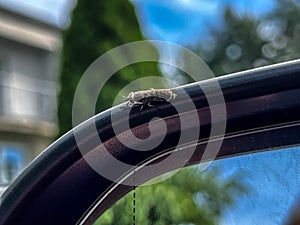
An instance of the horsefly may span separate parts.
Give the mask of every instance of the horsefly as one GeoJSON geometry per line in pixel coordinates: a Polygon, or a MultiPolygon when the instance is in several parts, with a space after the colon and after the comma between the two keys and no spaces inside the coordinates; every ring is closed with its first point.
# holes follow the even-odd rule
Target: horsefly
{"type": "Polygon", "coordinates": [[[142,110],[145,105],[149,106],[150,107],[155,107],[151,103],[155,102],[164,101],[170,102],[176,98],[176,94],[170,89],[155,89],[151,88],[148,90],[134,92],[130,92],[127,97],[122,96],[126,102],[127,100],[127,106],[122,108],[126,109],[131,108],[134,106],[141,106],[140,111],[142,110]]]}

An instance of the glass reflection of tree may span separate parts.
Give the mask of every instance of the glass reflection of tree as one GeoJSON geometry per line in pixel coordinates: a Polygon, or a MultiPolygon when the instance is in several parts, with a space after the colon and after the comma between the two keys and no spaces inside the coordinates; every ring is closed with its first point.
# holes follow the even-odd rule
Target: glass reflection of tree
{"type": "Polygon", "coordinates": [[[21,163],[19,158],[17,154],[15,153],[8,153],[6,157],[6,169],[5,167],[6,175],[6,179],[9,183],[10,182],[15,178],[17,174],[21,163]]]}
{"type": "Polygon", "coordinates": [[[1,176],[0,185],[9,185],[16,177],[20,172],[22,168],[23,163],[22,162],[22,155],[19,153],[21,152],[15,151],[6,150],[2,152],[1,157],[1,176]]]}

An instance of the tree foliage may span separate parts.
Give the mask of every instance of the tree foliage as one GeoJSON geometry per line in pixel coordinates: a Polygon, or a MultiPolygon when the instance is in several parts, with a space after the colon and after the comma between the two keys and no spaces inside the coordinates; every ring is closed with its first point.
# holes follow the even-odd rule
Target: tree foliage
{"type": "MultiPolygon", "coordinates": [[[[149,186],[145,186],[139,187],[136,191],[136,217],[135,215],[136,224],[151,225],[181,224],[210,225],[219,224],[223,211],[234,203],[237,196],[247,193],[247,190],[239,177],[235,175],[224,180],[220,178],[220,171],[216,169],[204,172],[200,172],[196,167],[191,167],[180,170],[176,175],[163,182],[149,186]]],[[[133,207],[133,194],[129,193],[128,195],[120,200],[111,208],[104,213],[93,225],[129,225],[133,224],[133,219],[132,215],[133,207]]]]}
{"type": "Polygon", "coordinates": [[[297,1],[287,0],[278,0],[278,6],[274,11],[261,18],[256,18],[245,15],[243,16],[238,15],[230,8],[226,8],[224,15],[224,29],[220,31],[215,29],[211,31],[212,34],[211,41],[204,44],[210,46],[209,50],[201,42],[195,51],[203,58],[212,70],[218,76],[234,72],[272,64],[292,60],[300,57],[300,25],[299,20],[300,6],[297,1]]]}
{"type": "MultiPolygon", "coordinates": [[[[104,53],[120,45],[135,41],[144,40],[132,5],[127,1],[116,0],[106,1],[91,0],[91,1],[78,0],[71,18],[71,24],[67,30],[63,33],[63,40],[62,63],[60,80],[61,84],[61,91],[59,97],[58,113],[59,127],[60,129],[59,136],[72,128],[72,115],[71,113],[74,93],[80,79],[85,71],[91,63],[104,53]]],[[[156,63],[146,62],[131,65],[122,69],[109,80],[99,96],[96,108],[96,113],[111,107],[114,99],[122,87],[131,81],[142,76],[150,75],[160,75],[156,63]]],[[[82,110],[84,110],[89,100],[89,92],[82,96],[82,110]]]]}

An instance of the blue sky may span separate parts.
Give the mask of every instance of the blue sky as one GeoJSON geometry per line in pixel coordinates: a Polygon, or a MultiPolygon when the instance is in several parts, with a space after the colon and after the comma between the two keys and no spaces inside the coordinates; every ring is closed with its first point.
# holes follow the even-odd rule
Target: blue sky
{"type": "Polygon", "coordinates": [[[198,0],[176,0],[168,1],[146,0],[142,1],[138,0],[133,1],[136,7],[137,14],[139,18],[142,29],[147,37],[150,39],[158,39],[173,42],[180,44],[189,44],[199,38],[195,38],[208,36],[208,30],[206,29],[207,23],[211,23],[216,26],[221,24],[221,16],[217,12],[220,6],[219,1],[202,1],[201,5],[197,4],[198,0]]]}
{"type": "MultiPolygon", "coordinates": [[[[267,152],[228,159],[215,162],[214,166],[220,166],[224,168],[224,174],[230,174],[236,171],[245,171],[245,180],[252,188],[251,194],[240,199],[238,204],[231,211],[227,211],[222,221],[222,225],[255,225],[282,224],[287,212],[299,191],[300,183],[300,156],[299,149],[294,148],[286,150],[267,152]]],[[[207,27],[209,23],[211,26],[222,27],[222,15],[220,10],[225,4],[233,7],[238,15],[247,15],[253,17],[261,17],[275,8],[276,6],[273,0],[253,0],[251,1],[241,0],[170,0],[166,1],[162,0],[131,0],[135,5],[139,20],[144,34],[150,39],[157,39],[174,42],[185,45],[191,45],[200,38],[206,38],[209,34],[207,27]]],[[[74,0],[0,0],[0,4],[48,22],[60,27],[65,27],[68,23],[69,13],[73,5],[74,0]]]]}
{"type": "Polygon", "coordinates": [[[239,173],[243,174],[243,180],[251,190],[250,194],[239,198],[236,205],[233,209],[227,211],[223,219],[222,225],[262,225],[260,224],[269,225],[284,224],[288,213],[300,193],[300,148],[298,147],[284,149],[264,152],[225,159],[214,162],[214,166],[223,168],[225,172],[224,175],[227,176],[235,173],[239,173]]]}
{"type": "Polygon", "coordinates": [[[158,39],[173,42],[184,45],[193,45],[196,41],[207,38],[209,31],[208,27],[214,27],[218,29],[222,28],[223,11],[222,9],[226,6],[233,7],[238,15],[247,15],[253,17],[260,17],[273,10],[276,7],[275,0],[254,0],[250,1],[240,0],[170,0],[166,1],[156,0],[132,0],[132,1],[136,7],[136,11],[143,31],[146,37],[150,39],[158,39]]]}

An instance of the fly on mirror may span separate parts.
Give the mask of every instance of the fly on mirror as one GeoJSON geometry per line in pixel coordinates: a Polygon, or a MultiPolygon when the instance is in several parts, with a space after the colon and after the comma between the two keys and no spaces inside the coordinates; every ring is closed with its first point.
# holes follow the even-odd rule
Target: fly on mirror
{"type": "Polygon", "coordinates": [[[141,112],[144,106],[154,107],[155,106],[150,103],[157,102],[165,101],[169,102],[175,99],[176,95],[173,90],[169,89],[157,89],[151,88],[148,90],[146,90],[134,92],[130,92],[127,97],[124,97],[124,100],[128,102],[127,103],[126,107],[120,107],[123,109],[129,109],[135,106],[140,106],[140,110],[141,112]]]}

